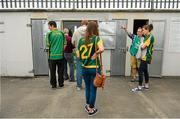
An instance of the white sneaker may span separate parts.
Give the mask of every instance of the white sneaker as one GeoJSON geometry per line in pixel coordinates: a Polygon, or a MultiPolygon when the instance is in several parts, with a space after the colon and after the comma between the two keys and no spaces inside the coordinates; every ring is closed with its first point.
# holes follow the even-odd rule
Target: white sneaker
{"type": "Polygon", "coordinates": [[[145,84],[144,86],[143,84],[143,88],[147,90],[149,89],[149,84],[145,84]]]}
{"type": "Polygon", "coordinates": [[[139,86],[130,90],[133,92],[138,92],[143,90],[141,86],[140,88],[139,86]]]}
{"type": "Polygon", "coordinates": [[[80,91],[82,89],[80,87],[76,87],[77,91],[80,91]]]}

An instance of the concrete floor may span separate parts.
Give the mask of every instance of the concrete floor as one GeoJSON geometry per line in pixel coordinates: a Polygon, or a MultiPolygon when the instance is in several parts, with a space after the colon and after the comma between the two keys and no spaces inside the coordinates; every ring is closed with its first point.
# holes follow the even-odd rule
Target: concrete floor
{"type": "MultiPolygon", "coordinates": [[[[38,118],[42,117],[47,118],[54,118],[58,117],[69,118],[88,118],[87,113],[85,112],[83,107],[85,102],[84,90],[76,91],[76,83],[72,82],[65,81],[65,87],[60,89],[52,90],[49,85],[48,77],[42,77],[40,78],[25,78],[27,79],[19,78],[1,78],[1,108],[0,117],[27,118],[38,118]]],[[[106,86],[104,90],[98,89],[98,92],[96,105],[99,110],[99,113],[93,117],[100,118],[162,118],[160,117],[169,118],[180,118],[180,78],[161,78],[163,79],[156,78],[150,78],[151,85],[150,90],[136,93],[131,92],[130,89],[138,84],[129,82],[130,78],[118,77],[114,77],[110,78],[106,81],[106,86]]]]}

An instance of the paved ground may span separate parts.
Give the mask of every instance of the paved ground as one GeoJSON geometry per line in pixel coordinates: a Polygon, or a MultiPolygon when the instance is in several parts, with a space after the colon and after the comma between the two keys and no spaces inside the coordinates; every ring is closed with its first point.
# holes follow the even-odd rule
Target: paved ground
{"type": "MultiPolygon", "coordinates": [[[[0,117],[5,117],[24,118],[45,117],[50,118],[60,117],[67,118],[74,117],[79,118],[83,117],[84,118],[88,117],[86,113],[83,108],[85,100],[84,94],[84,90],[76,91],[75,84],[74,82],[65,81],[65,87],[60,89],[52,90],[49,86],[49,82],[48,77],[43,77],[39,78],[1,78],[1,108],[0,117]]],[[[168,117],[175,118],[180,117],[180,78],[163,78],[161,79],[157,78],[151,79],[151,89],[148,91],[144,91],[140,93],[134,93],[129,90],[138,84],[129,82],[130,78],[118,77],[114,77],[110,78],[106,81],[106,86],[104,90],[99,89],[97,97],[97,108],[99,109],[99,113],[93,117],[100,118],[143,118],[168,117]]]]}

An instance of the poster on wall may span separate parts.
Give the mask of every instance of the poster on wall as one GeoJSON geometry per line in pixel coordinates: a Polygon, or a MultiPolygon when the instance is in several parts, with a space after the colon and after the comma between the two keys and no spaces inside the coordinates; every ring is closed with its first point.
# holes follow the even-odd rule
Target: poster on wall
{"type": "Polygon", "coordinates": [[[180,52],[180,18],[173,18],[171,21],[170,29],[170,33],[169,48],[169,52],[180,52]]]}

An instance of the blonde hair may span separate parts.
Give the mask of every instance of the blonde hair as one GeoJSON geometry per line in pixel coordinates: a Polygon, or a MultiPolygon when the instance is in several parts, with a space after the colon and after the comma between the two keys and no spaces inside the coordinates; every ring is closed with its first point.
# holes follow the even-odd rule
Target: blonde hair
{"type": "Polygon", "coordinates": [[[64,34],[69,34],[69,29],[68,28],[64,28],[64,34]]]}

